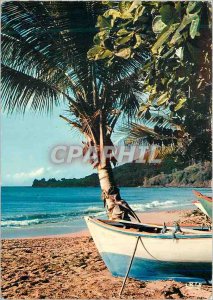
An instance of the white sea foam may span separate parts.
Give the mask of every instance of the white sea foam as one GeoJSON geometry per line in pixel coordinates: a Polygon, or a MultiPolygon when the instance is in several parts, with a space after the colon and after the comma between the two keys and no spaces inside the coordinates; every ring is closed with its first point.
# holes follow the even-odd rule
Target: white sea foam
{"type": "MultiPolygon", "coordinates": [[[[40,224],[46,224],[62,222],[68,222],[90,215],[98,217],[102,216],[106,216],[106,211],[104,207],[96,206],[91,206],[82,210],[62,212],[57,213],[28,215],[17,216],[10,219],[9,218],[1,220],[1,227],[25,227],[40,224]]],[[[133,210],[138,211],[146,211],[150,209],[161,207],[171,207],[175,206],[178,202],[170,200],[166,201],[160,201],[156,200],[149,203],[130,204],[133,210]]]]}
{"type": "Polygon", "coordinates": [[[92,207],[88,207],[85,211],[86,212],[102,212],[104,210],[103,207],[102,207],[90,206],[92,207]]]}
{"type": "Polygon", "coordinates": [[[86,209],[82,215],[86,215],[90,214],[94,216],[102,216],[106,214],[105,208],[101,207],[97,207],[93,206],[95,207],[88,207],[88,209],[86,209]]]}
{"type": "Polygon", "coordinates": [[[14,227],[25,226],[39,224],[40,222],[40,220],[39,219],[35,219],[33,220],[16,220],[18,221],[13,220],[1,221],[1,226],[4,227],[14,227]]]}
{"type": "Polygon", "coordinates": [[[177,202],[172,200],[168,200],[168,201],[161,202],[157,200],[155,201],[153,201],[149,203],[139,204],[135,204],[131,205],[132,209],[136,211],[145,211],[153,208],[162,207],[173,207],[176,203],[177,205],[177,202]]]}

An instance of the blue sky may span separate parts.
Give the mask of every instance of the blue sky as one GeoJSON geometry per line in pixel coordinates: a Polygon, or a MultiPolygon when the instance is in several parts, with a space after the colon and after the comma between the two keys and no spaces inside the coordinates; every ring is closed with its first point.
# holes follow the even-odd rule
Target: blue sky
{"type": "Polygon", "coordinates": [[[77,162],[75,164],[65,165],[54,165],[50,160],[50,151],[54,145],[64,145],[81,144],[81,136],[75,133],[69,127],[66,122],[59,118],[59,114],[63,114],[64,109],[60,107],[61,108],[55,108],[51,116],[34,114],[33,112],[28,112],[23,116],[19,114],[15,114],[7,116],[3,113],[1,120],[1,171],[2,185],[17,185],[22,186],[31,185],[34,178],[49,178],[54,177],[58,179],[65,177],[66,178],[80,178],[95,172],[95,171],[89,164],[77,162]]]}

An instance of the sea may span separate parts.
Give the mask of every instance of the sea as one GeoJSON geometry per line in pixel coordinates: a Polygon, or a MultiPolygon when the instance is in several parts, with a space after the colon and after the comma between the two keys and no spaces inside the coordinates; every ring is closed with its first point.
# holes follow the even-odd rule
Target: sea
{"type": "MultiPolygon", "coordinates": [[[[59,188],[44,188],[22,187],[2,187],[1,194],[2,194],[1,211],[1,238],[18,238],[44,236],[60,234],[75,233],[85,230],[87,228],[84,220],[84,216],[94,216],[100,218],[106,218],[106,214],[100,194],[101,194],[100,188],[96,187],[81,187],[59,188]]],[[[192,192],[192,188],[176,188],[172,187],[164,188],[122,187],[121,192],[122,198],[127,201],[136,212],[183,209],[194,208],[192,201],[195,197],[192,192]]],[[[211,195],[211,188],[197,188],[195,189],[207,195],[211,195]]]]}

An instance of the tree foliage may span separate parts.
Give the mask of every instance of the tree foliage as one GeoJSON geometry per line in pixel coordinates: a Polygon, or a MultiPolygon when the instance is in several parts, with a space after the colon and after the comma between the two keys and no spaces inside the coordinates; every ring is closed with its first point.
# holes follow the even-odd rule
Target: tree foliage
{"type": "MultiPolygon", "coordinates": [[[[136,70],[137,60],[131,60],[122,64],[113,64],[112,69],[108,68],[101,62],[92,62],[87,59],[87,53],[93,44],[93,38],[97,30],[95,26],[97,19],[103,8],[100,2],[77,2],[43,1],[29,2],[12,1],[3,3],[2,8],[2,95],[3,109],[9,113],[16,111],[23,113],[30,108],[36,112],[51,111],[54,105],[59,105],[64,100],[67,104],[66,116],[61,116],[69,125],[79,130],[86,138],[85,147],[94,146],[98,148],[111,144],[111,136],[115,125],[121,115],[131,116],[138,107],[138,99],[135,92],[139,85],[136,70]]],[[[137,61],[141,63],[145,60],[141,55],[137,61]]]]}
{"type": "Polygon", "coordinates": [[[146,135],[150,142],[169,144],[179,144],[178,149],[182,148],[181,156],[198,160],[210,159],[211,137],[211,13],[211,5],[207,2],[196,1],[170,2],[139,2],[135,1],[131,2],[105,2],[105,13],[98,17],[100,21],[103,17],[108,25],[97,22],[99,31],[94,39],[95,46],[88,52],[88,57],[92,60],[104,59],[106,64],[110,65],[117,61],[120,52],[126,55],[119,56],[120,60],[128,60],[143,52],[146,56],[146,64],[139,68],[139,76],[142,87],[141,91],[146,95],[140,106],[139,116],[142,120],[137,124],[132,124],[129,137],[134,139],[141,138],[152,128],[155,133],[146,135]],[[110,51],[110,55],[106,58],[101,58],[101,52],[94,51],[97,46],[101,46],[101,51],[110,51]],[[151,126],[144,126],[144,120],[150,120],[151,126]]]}
{"type": "MultiPolygon", "coordinates": [[[[144,187],[153,186],[187,186],[206,187],[210,186],[211,174],[211,163],[209,162],[194,164],[190,166],[182,165],[175,163],[173,159],[167,158],[160,166],[146,164],[142,168],[140,164],[126,164],[115,168],[114,173],[115,179],[119,186],[146,186],[144,187]]],[[[59,180],[52,178],[45,180],[44,178],[40,180],[36,179],[33,182],[33,187],[74,187],[99,186],[98,174],[92,174],[80,179],[67,179],[63,178],[59,180]]]]}

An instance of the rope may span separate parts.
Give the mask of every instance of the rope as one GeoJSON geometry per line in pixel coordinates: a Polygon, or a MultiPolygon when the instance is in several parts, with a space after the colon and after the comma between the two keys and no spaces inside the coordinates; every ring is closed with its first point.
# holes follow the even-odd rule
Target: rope
{"type": "Polygon", "coordinates": [[[109,218],[116,219],[121,219],[129,221],[131,221],[130,217],[128,216],[132,216],[135,219],[140,223],[142,223],[137,215],[129,205],[129,204],[120,197],[119,189],[116,187],[112,187],[107,191],[109,192],[103,191],[102,194],[102,198],[104,202],[104,207],[106,207],[109,217],[109,218]]]}
{"type": "Polygon", "coordinates": [[[145,251],[153,258],[157,261],[162,261],[160,260],[159,260],[156,258],[147,250],[141,237],[138,238],[140,239],[142,246],[143,246],[145,251]]]}

